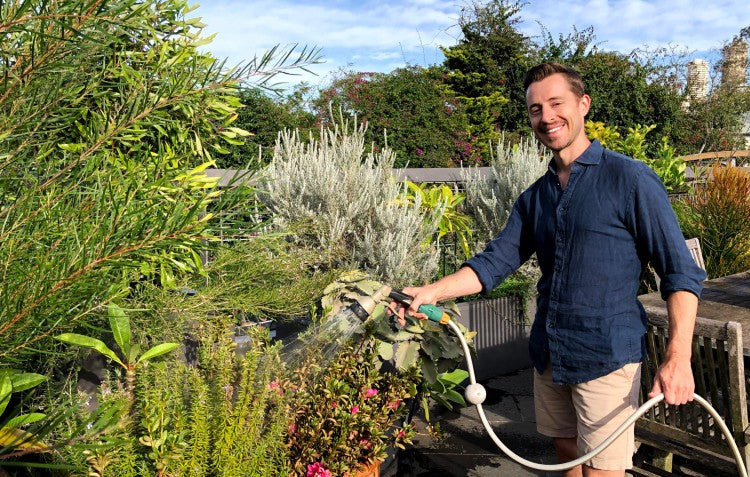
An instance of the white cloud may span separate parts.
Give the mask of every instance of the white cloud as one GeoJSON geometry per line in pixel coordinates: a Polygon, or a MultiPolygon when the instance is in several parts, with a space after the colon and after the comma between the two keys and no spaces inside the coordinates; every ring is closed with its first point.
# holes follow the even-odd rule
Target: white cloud
{"type": "MultiPolygon", "coordinates": [[[[207,49],[219,57],[228,57],[231,63],[249,59],[264,52],[275,45],[297,44],[320,47],[326,64],[311,67],[323,77],[331,71],[343,68],[372,71],[388,71],[406,64],[426,65],[440,63],[443,58],[437,46],[454,45],[460,32],[456,26],[461,7],[468,3],[442,0],[296,0],[206,0],[192,15],[202,16],[209,33],[218,32],[216,39],[207,49]]],[[[593,25],[599,49],[627,52],[640,47],[678,46],[701,52],[718,49],[750,22],[750,8],[746,0],[721,0],[702,3],[699,8],[692,0],[530,0],[520,11],[520,30],[538,41],[541,30],[538,22],[549,30],[553,38],[572,32],[574,24],[579,31],[593,25]]],[[[311,82],[320,82],[312,76],[311,82]]]]}

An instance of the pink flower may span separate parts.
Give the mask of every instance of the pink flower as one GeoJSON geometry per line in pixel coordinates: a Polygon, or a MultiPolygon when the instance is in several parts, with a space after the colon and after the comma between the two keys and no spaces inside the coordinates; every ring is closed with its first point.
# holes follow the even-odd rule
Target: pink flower
{"type": "Polygon", "coordinates": [[[297,427],[296,423],[290,423],[288,427],[288,434],[293,435],[297,432],[297,427]]]}
{"type": "Polygon", "coordinates": [[[354,406],[351,407],[351,414],[357,414],[360,410],[359,406],[354,405],[354,406]]]}
{"type": "Polygon", "coordinates": [[[280,396],[283,394],[280,385],[275,379],[274,381],[270,382],[268,386],[270,391],[271,390],[275,390],[278,395],[280,396]]]}
{"type": "Polygon", "coordinates": [[[423,150],[419,148],[416,151],[417,154],[419,155],[423,155],[423,150]]]}
{"type": "Polygon", "coordinates": [[[366,439],[361,439],[360,441],[360,445],[366,449],[370,449],[372,446],[372,444],[366,439]]]}
{"type": "Polygon", "coordinates": [[[398,431],[397,436],[397,438],[403,438],[405,436],[405,432],[402,428],[402,430],[398,431]]]}
{"type": "Polygon", "coordinates": [[[373,388],[368,388],[365,392],[365,396],[364,398],[365,400],[375,396],[378,395],[378,390],[373,388]]]}
{"type": "Polygon", "coordinates": [[[337,406],[337,401],[333,401],[331,404],[332,409],[333,408],[336,408],[337,406]]]}
{"type": "Polygon", "coordinates": [[[306,477],[332,477],[331,471],[326,468],[319,462],[315,462],[314,464],[309,464],[307,467],[306,477]]]}
{"type": "Polygon", "coordinates": [[[397,410],[401,403],[401,401],[397,399],[393,401],[391,401],[386,405],[393,410],[397,410]]]}

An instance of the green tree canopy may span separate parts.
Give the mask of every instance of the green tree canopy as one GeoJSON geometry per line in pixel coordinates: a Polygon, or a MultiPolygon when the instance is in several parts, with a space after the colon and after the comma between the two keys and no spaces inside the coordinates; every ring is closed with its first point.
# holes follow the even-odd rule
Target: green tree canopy
{"type": "Polygon", "coordinates": [[[491,0],[485,4],[475,1],[463,9],[458,22],[463,36],[455,46],[443,49],[445,60],[443,65],[448,71],[446,82],[452,92],[466,105],[472,142],[481,148],[488,159],[489,144],[498,140],[500,131],[528,131],[523,79],[526,72],[533,63],[531,55],[533,45],[530,39],[519,32],[516,26],[521,19],[517,16],[523,6],[519,2],[510,0],[491,0]]]}
{"type": "Polygon", "coordinates": [[[441,83],[442,74],[439,68],[406,67],[397,69],[388,74],[378,73],[347,73],[322,92],[316,103],[319,119],[325,122],[330,121],[332,111],[337,114],[338,109],[367,123],[368,128],[366,140],[380,148],[386,144],[396,154],[395,167],[450,167],[472,159],[472,150],[466,139],[468,126],[461,106],[441,83]]]}
{"type": "Polygon", "coordinates": [[[230,153],[216,158],[217,166],[224,168],[238,168],[251,169],[265,165],[272,159],[274,147],[280,130],[287,129],[299,129],[303,137],[307,137],[307,132],[316,126],[316,118],[313,112],[306,108],[307,86],[298,87],[291,93],[285,96],[271,94],[265,89],[249,85],[241,88],[238,92],[242,107],[238,109],[235,126],[246,130],[251,134],[241,139],[238,143],[229,147],[230,153]]]}

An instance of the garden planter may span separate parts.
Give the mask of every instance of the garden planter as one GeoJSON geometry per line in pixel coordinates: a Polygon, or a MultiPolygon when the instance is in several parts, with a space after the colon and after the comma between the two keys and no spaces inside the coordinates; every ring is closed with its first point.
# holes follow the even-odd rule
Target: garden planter
{"type": "Polygon", "coordinates": [[[531,365],[528,350],[528,340],[532,318],[535,310],[534,300],[530,299],[524,304],[521,297],[502,297],[501,298],[485,299],[468,302],[459,303],[458,308],[461,315],[459,321],[470,330],[478,332],[474,339],[476,354],[474,362],[476,378],[480,380],[525,369],[531,365]]]}
{"type": "Polygon", "coordinates": [[[349,473],[345,473],[345,477],[380,477],[380,470],[381,462],[377,461],[373,463],[363,467],[357,472],[353,474],[349,473]]]}

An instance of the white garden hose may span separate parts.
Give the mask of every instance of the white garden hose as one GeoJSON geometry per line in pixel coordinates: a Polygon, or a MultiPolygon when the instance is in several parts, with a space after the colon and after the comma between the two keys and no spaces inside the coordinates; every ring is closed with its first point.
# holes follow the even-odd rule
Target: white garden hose
{"type": "MultiPolygon", "coordinates": [[[[524,459],[513,452],[500,440],[494,432],[482,408],[482,404],[486,398],[486,390],[482,385],[476,382],[475,374],[470,352],[468,345],[460,329],[452,320],[448,320],[446,324],[452,329],[460,341],[465,355],[469,376],[470,383],[467,387],[465,393],[467,400],[476,406],[481,420],[487,432],[498,447],[510,458],[520,464],[529,468],[544,471],[564,471],[582,464],[589,460],[607,447],[639,418],[655,405],[664,399],[664,395],[660,394],[644,403],[636,412],[616,429],[612,435],[587,454],[566,463],[556,464],[541,464],[524,459]]],[[[701,396],[694,394],[692,398],[705,408],[719,426],[731,448],[741,477],[748,477],[739,449],[724,421],[714,408],[701,396]]]]}

